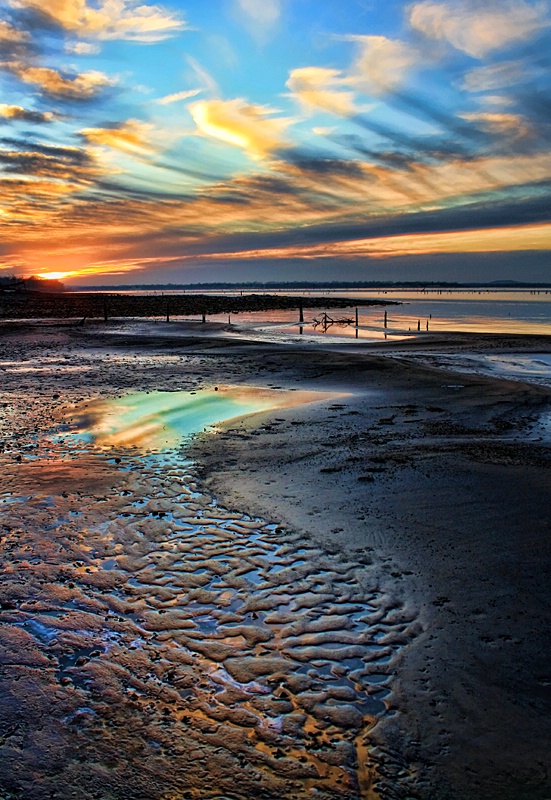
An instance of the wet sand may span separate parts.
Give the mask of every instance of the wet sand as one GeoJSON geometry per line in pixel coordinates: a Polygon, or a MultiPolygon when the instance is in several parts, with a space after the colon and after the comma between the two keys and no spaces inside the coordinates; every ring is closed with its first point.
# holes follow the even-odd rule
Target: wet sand
{"type": "Polygon", "coordinates": [[[0,786],[8,797],[157,798],[417,798],[421,800],[545,800],[551,796],[549,748],[550,714],[549,602],[551,451],[541,419],[551,414],[549,389],[420,366],[407,358],[419,349],[452,352],[551,351],[546,337],[446,336],[385,345],[331,346],[266,345],[225,336],[221,326],[160,325],[143,327],[4,327],[2,335],[2,547],[6,567],[0,588],[2,634],[0,786]],[[130,449],[96,451],[64,440],[63,424],[92,404],[136,390],[200,391],[220,384],[339,394],[319,402],[262,412],[218,427],[163,459],[130,449]]]}

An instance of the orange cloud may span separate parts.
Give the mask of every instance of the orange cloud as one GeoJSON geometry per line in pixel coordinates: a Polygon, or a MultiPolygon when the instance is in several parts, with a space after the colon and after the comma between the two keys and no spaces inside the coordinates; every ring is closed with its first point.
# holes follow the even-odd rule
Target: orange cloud
{"type": "Polygon", "coordinates": [[[322,67],[303,67],[292,70],[286,85],[307,111],[318,110],[327,111],[339,116],[351,116],[365,110],[356,105],[355,92],[359,91],[372,95],[379,95],[393,90],[403,82],[410,69],[419,59],[418,52],[405,43],[382,36],[349,35],[343,39],[357,43],[358,52],[354,61],[346,72],[322,67]]]}
{"type": "Polygon", "coordinates": [[[342,116],[349,116],[357,112],[354,100],[354,93],[350,91],[343,91],[343,87],[349,86],[350,82],[337,70],[318,67],[305,67],[292,70],[286,85],[307,111],[318,109],[342,116]]]}
{"type": "Polygon", "coordinates": [[[26,109],[21,106],[2,104],[0,106],[0,116],[6,119],[21,120],[28,122],[43,123],[49,123],[54,121],[57,119],[57,115],[52,112],[38,112],[26,109]]]}
{"type": "Polygon", "coordinates": [[[37,86],[44,93],[52,96],[70,99],[90,99],[102,92],[107,87],[113,85],[114,81],[104,74],[98,71],[92,71],[70,75],[63,74],[53,68],[28,66],[18,62],[12,62],[6,65],[23,82],[37,86]]]}
{"type": "Polygon", "coordinates": [[[438,233],[423,233],[334,242],[312,245],[284,247],[219,253],[193,257],[193,260],[219,260],[283,259],[362,258],[360,257],[383,258],[412,255],[426,255],[440,253],[475,253],[540,250],[551,250],[551,224],[541,224],[504,228],[438,233]]]}
{"type": "MultiPolygon", "coordinates": [[[[9,179],[0,180],[0,216],[2,220],[4,245],[11,240],[15,250],[25,243],[37,240],[37,230],[44,226],[50,227],[58,215],[57,209],[60,200],[67,202],[71,196],[83,188],[81,184],[44,178],[25,179],[21,178],[9,179]]],[[[41,248],[44,253],[44,240],[39,238],[41,248]]]]}
{"type": "Polygon", "coordinates": [[[190,105],[189,109],[200,133],[240,148],[244,150],[254,159],[260,159],[285,146],[284,130],[290,124],[290,120],[281,118],[277,119],[269,118],[273,111],[265,107],[246,103],[243,99],[223,100],[216,99],[208,101],[199,101],[190,105]]]}
{"type": "MultiPolygon", "coordinates": [[[[189,256],[188,244],[204,253],[214,237],[315,227],[354,224],[377,215],[443,208],[517,185],[551,179],[551,153],[427,163],[410,161],[392,169],[379,163],[296,156],[294,163],[275,159],[267,147],[257,146],[256,153],[266,153],[261,168],[251,175],[240,175],[173,198],[166,191],[165,173],[159,183],[165,190],[125,188],[124,176],[117,175],[117,182],[103,179],[116,171],[118,166],[100,163],[86,150],[37,146],[37,152],[0,151],[5,172],[25,176],[0,183],[3,244],[25,256],[30,272],[45,266],[43,241],[36,236],[39,230],[48,229],[49,270],[70,271],[90,269],[94,272],[144,269],[173,258],[182,262],[255,258],[334,258],[381,257],[413,252],[478,252],[512,249],[549,249],[549,228],[500,229],[490,233],[424,234],[288,248],[199,256],[189,256]]],[[[90,128],[83,131],[89,145],[140,154],[150,143],[149,131],[130,121],[113,128],[90,128]]],[[[237,146],[250,152],[251,144],[244,134],[258,133],[255,123],[273,122],[262,115],[242,118],[238,113],[233,129],[224,116],[225,130],[244,132],[237,146]]],[[[268,147],[279,146],[283,136],[271,136],[268,147]]],[[[141,158],[149,163],[153,179],[155,169],[146,153],[141,158]]],[[[237,112],[241,112],[243,101],[238,101],[237,112]]],[[[223,101],[216,101],[228,112],[223,101]]]]}
{"type": "MultiPolygon", "coordinates": [[[[177,256],[141,257],[127,257],[93,260],[94,250],[98,253],[106,246],[79,248],[83,256],[86,250],[90,259],[87,264],[66,272],[66,277],[82,277],[94,275],[116,275],[153,268],[161,261],[165,264],[175,263],[179,264],[209,262],[215,263],[251,260],[277,260],[300,259],[311,260],[331,258],[342,260],[364,258],[376,259],[445,253],[479,253],[551,250],[551,224],[543,224],[505,228],[474,230],[455,232],[410,234],[369,239],[332,242],[315,245],[294,246],[212,253],[201,255],[187,255],[183,246],[177,256]]],[[[34,262],[32,254],[27,262],[34,262]]],[[[73,258],[77,255],[76,249],[73,258]]]]}
{"type": "Polygon", "coordinates": [[[181,17],[156,5],[149,5],[138,0],[100,0],[92,6],[87,0],[50,0],[46,3],[42,0],[10,0],[14,7],[30,9],[48,18],[67,31],[81,37],[107,40],[114,39],[130,40],[143,43],[151,43],[161,41],[185,28],[185,24],[181,17]]]}
{"type": "Polygon", "coordinates": [[[175,93],[157,99],[155,102],[160,105],[166,105],[171,104],[175,102],[182,101],[198,95],[203,89],[195,89],[193,90],[182,91],[175,93]]]}
{"type": "Polygon", "coordinates": [[[129,120],[126,122],[110,128],[89,128],[83,129],[79,132],[86,140],[89,144],[106,147],[123,151],[131,154],[141,150],[152,151],[154,148],[148,139],[148,135],[152,128],[151,126],[136,120],[129,120]]]}
{"type": "Polygon", "coordinates": [[[469,112],[459,115],[464,119],[470,122],[477,124],[481,129],[491,133],[504,135],[514,139],[525,138],[533,132],[530,126],[522,116],[514,113],[484,112],[469,112]]]}
{"type": "Polygon", "coordinates": [[[30,40],[29,36],[26,32],[16,29],[6,22],[7,21],[0,20],[0,43],[18,44],[26,42],[30,40]]]}

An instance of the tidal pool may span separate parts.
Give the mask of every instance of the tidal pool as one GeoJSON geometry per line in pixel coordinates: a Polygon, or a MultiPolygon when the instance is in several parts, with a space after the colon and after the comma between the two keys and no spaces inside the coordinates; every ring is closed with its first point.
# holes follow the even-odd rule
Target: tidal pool
{"type": "Polygon", "coordinates": [[[101,447],[132,447],[161,450],[174,447],[190,436],[214,425],[244,416],[273,409],[283,408],[340,397],[334,393],[299,391],[287,391],[261,388],[221,386],[211,389],[188,392],[180,391],[165,392],[157,391],[133,393],[112,399],[98,401],[88,404],[82,411],[77,408],[70,430],[70,435],[78,440],[89,442],[101,447]]]}

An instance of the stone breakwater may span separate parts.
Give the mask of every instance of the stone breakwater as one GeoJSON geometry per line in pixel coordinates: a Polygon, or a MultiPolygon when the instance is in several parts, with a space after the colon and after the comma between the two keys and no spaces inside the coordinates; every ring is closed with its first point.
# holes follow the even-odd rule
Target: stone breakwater
{"type": "MultiPolygon", "coordinates": [[[[0,293],[0,319],[85,318],[136,318],[173,316],[196,317],[237,313],[245,311],[262,311],[307,308],[347,308],[355,303],[349,298],[323,298],[260,294],[252,294],[241,296],[217,295],[136,295],[92,293],[72,293],[54,294],[39,292],[0,293]]],[[[388,301],[361,300],[362,306],[394,304],[388,301]]]]}

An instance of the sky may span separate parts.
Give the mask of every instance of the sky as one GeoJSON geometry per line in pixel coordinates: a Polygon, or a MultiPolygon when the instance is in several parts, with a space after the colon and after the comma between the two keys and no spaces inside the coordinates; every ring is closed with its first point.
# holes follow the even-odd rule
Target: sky
{"type": "Polygon", "coordinates": [[[72,286],[223,281],[518,280],[551,281],[551,0],[170,0],[156,4],[147,0],[0,0],[0,275],[55,277],[72,286]]]}

